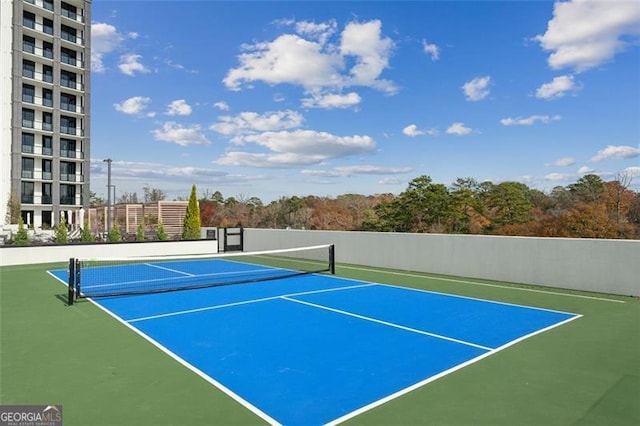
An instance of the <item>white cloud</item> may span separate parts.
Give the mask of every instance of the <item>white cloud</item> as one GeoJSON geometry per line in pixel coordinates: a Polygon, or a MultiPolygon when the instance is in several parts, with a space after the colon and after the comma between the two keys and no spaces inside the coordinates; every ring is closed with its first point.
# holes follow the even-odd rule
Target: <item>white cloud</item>
{"type": "Polygon", "coordinates": [[[413,170],[408,167],[398,168],[384,167],[369,165],[357,165],[353,166],[338,167],[328,170],[302,170],[301,173],[305,175],[323,177],[348,177],[354,175],[385,175],[404,174],[413,170]]]}
{"type": "Polygon", "coordinates": [[[406,184],[407,180],[403,178],[395,177],[386,177],[378,181],[378,184],[383,185],[393,185],[406,184]]]}
{"type": "Polygon", "coordinates": [[[556,173],[551,173],[544,176],[544,180],[551,181],[561,181],[566,180],[572,177],[572,175],[570,174],[556,173]]]}
{"type": "Polygon", "coordinates": [[[327,109],[340,108],[347,108],[358,104],[361,102],[361,98],[356,92],[351,92],[346,94],[330,93],[320,94],[322,93],[312,93],[310,98],[303,98],[301,101],[303,106],[307,108],[323,108],[327,109]]]}
{"type": "Polygon", "coordinates": [[[470,128],[466,127],[463,122],[456,122],[449,126],[449,127],[446,131],[447,134],[460,135],[467,135],[473,132],[474,131],[470,128]]]}
{"type": "Polygon", "coordinates": [[[219,121],[211,125],[210,129],[227,136],[236,136],[251,133],[289,129],[300,127],[304,120],[301,114],[291,110],[268,112],[264,114],[259,114],[255,112],[242,112],[235,116],[225,116],[219,117],[219,121]]]}
{"type": "Polygon", "coordinates": [[[623,174],[631,176],[632,178],[639,177],[640,177],[640,167],[636,166],[632,166],[625,169],[624,168],[623,174]]]}
{"type": "Polygon", "coordinates": [[[581,72],[610,61],[615,54],[636,43],[640,34],[640,8],[636,1],[571,0],[555,2],[553,18],[549,22],[546,32],[542,35],[538,35],[536,39],[544,49],[551,52],[547,62],[553,69],[572,68],[577,72],[581,72]]]}
{"type": "Polygon", "coordinates": [[[347,157],[354,155],[370,153],[375,149],[375,142],[370,136],[338,136],[325,132],[320,132],[309,130],[297,130],[293,131],[267,132],[244,136],[242,141],[246,144],[253,144],[257,147],[268,149],[267,153],[244,152],[236,151],[228,152],[214,162],[219,164],[240,166],[263,167],[290,167],[317,164],[330,159],[347,157]]]}
{"type": "Polygon", "coordinates": [[[162,127],[153,131],[154,139],[174,143],[182,146],[195,145],[207,145],[211,143],[202,132],[200,125],[185,126],[172,122],[167,122],[162,125],[162,127]]]}
{"type": "Polygon", "coordinates": [[[370,87],[388,93],[396,93],[397,87],[391,82],[380,78],[381,73],[389,66],[389,60],[394,44],[392,40],[381,35],[381,21],[375,20],[363,23],[352,22],[346,25],[340,36],[340,40],[332,43],[329,40],[337,29],[334,21],[323,23],[300,22],[296,24],[297,34],[282,34],[273,40],[242,45],[242,52],[238,57],[239,66],[228,71],[223,83],[231,90],[240,90],[254,82],[260,81],[270,85],[287,84],[301,86],[307,94],[313,95],[303,101],[316,107],[325,105],[329,108],[354,104],[357,94],[340,95],[340,91],[347,87],[359,86],[370,87]],[[328,93],[336,93],[334,98],[329,97],[328,93]],[[315,102],[316,98],[326,102],[315,102]],[[347,63],[354,65],[347,69],[347,63]]]}
{"type": "Polygon", "coordinates": [[[428,54],[434,62],[435,61],[440,59],[440,50],[438,46],[437,45],[428,43],[426,40],[423,40],[423,48],[424,52],[428,54]]]}
{"type": "Polygon", "coordinates": [[[557,115],[552,116],[546,115],[534,115],[524,118],[520,117],[516,118],[506,118],[500,120],[501,124],[506,126],[517,125],[532,125],[538,122],[542,123],[547,124],[553,121],[557,121],[561,119],[561,116],[557,115]]]}
{"type": "Polygon", "coordinates": [[[189,116],[192,112],[192,107],[183,99],[175,100],[171,102],[168,106],[167,110],[165,113],[166,115],[175,116],[189,116]]]}
{"type": "Polygon", "coordinates": [[[640,156],[640,147],[636,148],[629,146],[615,146],[609,145],[604,149],[599,151],[595,156],[591,158],[590,162],[599,162],[604,160],[613,159],[629,159],[634,158],[640,156]]]}
{"type": "Polygon", "coordinates": [[[574,81],[574,77],[569,75],[564,75],[562,76],[556,77],[550,82],[544,84],[536,90],[536,97],[543,99],[553,99],[563,97],[566,92],[578,90],[574,81]]]}
{"type": "Polygon", "coordinates": [[[136,73],[147,73],[151,71],[144,65],[139,61],[143,56],[136,54],[131,53],[120,56],[120,63],[118,66],[122,73],[133,77],[136,73]]]}
{"type": "Polygon", "coordinates": [[[465,83],[462,87],[463,93],[465,94],[465,98],[469,101],[478,101],[483,99],[487,97],[490,93],[489,86],[491,82],[491,78],[487,76],[475,78],[465,83]]]}
{"type": "Polygon", "coordinates": [[[112,25],[104,23],[93,23],[91,27],[91,70],[100,73],[104,72],[106,68],[103,61],[105,55],[117,49],[125,39],[125,37],[119,33],[116,28],[112,25]]]}
{"type": "Polygon", "coordinates": [[[581,175],[593,173],[594,171],[595,170],[587,166],[583,166],[578,169],[577,173],[581,175]]]}
{"type": "Polygon", "coordinates": [[[574,165],[576,161],[574,158],[570,157],[562,157],[564,158],[560,158],[549,164],[548,165],[552,166],[561,167],[565,167],[569,166],[574,165]]]}
{"type": "Polygon", "coordinates": [[[411,124],[407,126],[401,131],[407,136],[413,137],[418,136],[424,134],[424,132],[419,130],[418,131],[417,125],[413,124],[411,124]]]}
{"type": "Polygon", "coordinates": [[[120,103],[113,104],[114,108],[118,111],[126,114],[133,115],[137,115],[143,112],[148,106],[151,102],[151,99],[147,97],[138,96],[132,97],[120,103]]]}
{"type": "Polygon", "coordinates": [[[214,107],[219,110],[222,111],[229,111],[230,109],[229,105],[225,102],[223,101],[218,102],[214,103],[214,107]]]}

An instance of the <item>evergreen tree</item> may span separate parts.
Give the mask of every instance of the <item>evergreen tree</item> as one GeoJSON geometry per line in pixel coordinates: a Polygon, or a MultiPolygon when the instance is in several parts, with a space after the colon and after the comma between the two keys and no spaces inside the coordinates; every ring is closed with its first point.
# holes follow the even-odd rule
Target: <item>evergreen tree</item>
{"type": "Polygon", "coordinates": [[[141,223],[139,223],[137,228],[136,239],[138,241],[143,241],[145,240],[145,236],[143,224],[141,223]]]}
{"type": "Polygon", "coordinates": [[[197,198],[196,187],[197,186],[193,185],[184,219],[182,238],[185,240],[193,240],[200,239],[200,229],[201,225],[200,218],[200,211],[197,198]]]}
{"type": "Polygon", "coordinates": [[[19,225],[18,230],[14,239],[13,242],[14,245],[20,245],[24,246],[29,244],[29,240],[27,228],[26,228],[22,219],[19,220],[19,225]]]}
{"type": "Polygon", "coordinates": [[[164,241],[168,240],[168,236],[164,228],[164,226],[162,222],[161,221],[158,225],[156,233],[156,239],[159,241],[164,241]]]}
{"type": "Polygon", "coordinates": [[[91,232],[88,224],[85,224],[85,225],[82,231],[81,237],[81,241],[82,243],[86,243],[93,242],[94,238],[91,232]]]}
{"type": "Polygon", "coordinates": [[[115,223],[112,228],[109,232],[107,236],[107,241],[110,242],[119,242],[123,239],[122,238],[119,228],[115,223]]]}
{"type": "Polygon", "coordinates": [[[60,244],[64,244],[68,243],[68,233],[66,221],[63,217],[59,223],[55,230],[54,241],[55,243],[60,244]]]}

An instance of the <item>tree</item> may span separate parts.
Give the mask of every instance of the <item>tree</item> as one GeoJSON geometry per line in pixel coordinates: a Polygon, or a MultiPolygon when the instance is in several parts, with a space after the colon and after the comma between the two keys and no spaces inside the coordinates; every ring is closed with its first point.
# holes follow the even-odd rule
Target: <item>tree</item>
{"type": "Polygon", "coordinates": [[[200,239],[200,230],[201,226],[200,215],[200,211],[197,198],[196,186],[193,184],[184,219],[182,238],[185,240],[195,240],[200,239]]]}
{"type": "Polygon", "coordinates": [[[100,206],[105,205],[105,200],[102,198],[97,196],[95,192],[94,191],[90,191],[89,201],[90,207],[96,207],[100,206]]]}
{"type": "Polygon", "coordinates": [[[122,241],[122,236],[119,228],[117,224],[113,224],[112,228],[109,231],[107,237],[107,241],[110,242],[118,242],[122,241]]]}
{"type": "Polygon", "coordinates": [[[15,245],[19,245],[24,246],[29,244],[29,241],[28,232],[26,228],[22,219],[20,217],[19,222],[18,230],[13,240],[13,244],[15,245]]]}
{"type": "Polygon", "coordinates": [[[138,204],[138,199],[136,191],[132,193],[124,192],[118,199],[116,203],[119,204],[138,204]]]}
{"type": "Polygon", "coordinates": [[[580,203],[570,210],[561,216],[563,236],[567,237],[582,238],[616,238],[617,234],[615,222],[610,219],[608,215],[604,203],[580,203]]]}
{"type": "Polygon", "coordinates": [[[85,224],[83,230],[82,228],[81,241],[82,243],[86,243],[93,242],[94,238],[91,232],[88,224],[85,224]]]}
{"type": "Polygon", "coordinates": [[[54,238],[54,242],[60,244],[64,244],[68,243],[68,233],[66,221],[63,217],[57,226],[55,230],[54,238]]]}
{"type": "Polygon", "coordinates": [[[569,185],[568,189],[572,194],[577,202],[593,202],[600,201],[605,192],[605,188],[603,180],[599,176],[592,174],[587,174],[580,178],[575,184],[569,185]]]}
{"type": "Polygon", "coordinates": [[[152,188],[148,184],[143,187],[144,197],[144,202],[147,203],[156,202],[161,201],[166,199],[166,193],[160,189],[152,188]]]}
{"type": "Polygon", "coordinates": [[[145,240],[145,236],[143,224],[141,223],[139,223],[137,227],[136,237],[136,241],[143,241],[145,240]]]}
{"type": "Polygon", "coordinates": [[[158,225],[156,233],[156,239],[159,241],[164,241],[168,240],[168,236],[165,230],[164,226],[162,222],[161,221],[158,225]]]}
{"type": "Polygon", "coordinates": [[[492,228],[497,228],[501,226],[525,223],[530,220],[530,211],[533,206],[529,187],[523,183],[515,182],[503,182],[497,185],[494,185],[487,195],[487,203],[492,221],[492,228]]]}
{"type": "Polygon", "coordinates": [[[11,192],[7,201],[7,209],[5,218],[6,222],[12,224],[19,223],[21,219],[21,205],[19,197],[13,192],[11,192]]]}

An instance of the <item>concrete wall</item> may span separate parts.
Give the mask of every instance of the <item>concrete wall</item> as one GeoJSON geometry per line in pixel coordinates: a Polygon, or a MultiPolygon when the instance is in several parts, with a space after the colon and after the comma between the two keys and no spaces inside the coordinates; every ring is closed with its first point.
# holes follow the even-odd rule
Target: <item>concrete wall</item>
{"type": "Polygon", "coordinates": [[[95,258],[109,258],[131,256],[177,255],[206,254],[218,253],[217,240],[200,240],[198,241],[181,241],[175,242],[171,241],[157,242],[131,243],[76,244],[72,245],[40,246],[30,246],[22,247],[12,246],[0,247],[0,266],[57,262],[67,262],[70,257],[95,258]]]}
{"type": "Polygon", "coordinates": [[[514,237],[467,235],[311,231],[287,230],[245,229],[245,251],[250,251],[334,243],[336,247],[336,258],[338,262],[459,276],[625,295],[640,296],[640,240],[614,240],[514,237]]]}

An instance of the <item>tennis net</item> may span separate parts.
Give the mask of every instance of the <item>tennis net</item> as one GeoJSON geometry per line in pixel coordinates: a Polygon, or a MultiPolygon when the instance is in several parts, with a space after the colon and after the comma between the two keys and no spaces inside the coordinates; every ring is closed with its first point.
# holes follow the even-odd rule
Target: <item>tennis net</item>
{"type": "Polygon", "coordinates": [[[69,260],[69,278],[68,303],[72,304],[79,298],[107,297],[151,293],[155,293],[239,284],[279,279],[301,275],[326,272],[335,273],[334,245],[320,245],[316,246],[249,252],[175,256],[133,257],[92,259],[73,258],[69,260]]]}

